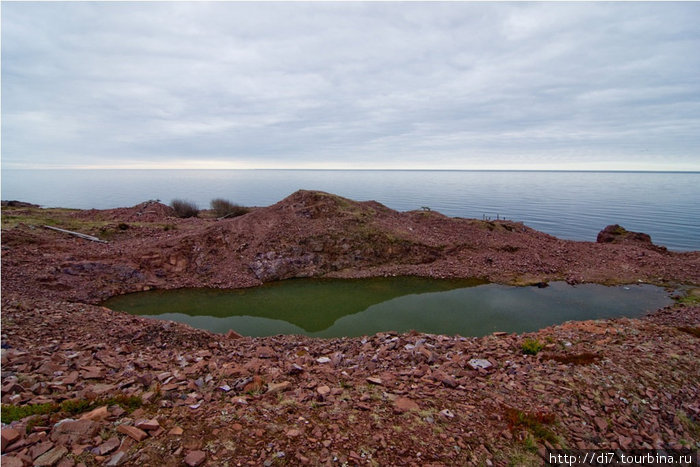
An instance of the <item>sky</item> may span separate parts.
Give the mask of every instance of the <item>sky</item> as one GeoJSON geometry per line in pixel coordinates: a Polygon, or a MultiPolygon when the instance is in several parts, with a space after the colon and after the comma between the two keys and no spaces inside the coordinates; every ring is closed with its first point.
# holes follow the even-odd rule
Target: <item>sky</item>
{"type": "Polygon", "coordinates": [[[700,3],[552,3],[286,2],[282,3],[94,2],[2,2],[2,12],[2,168],[180,168],[453,169],[700,170],[700,3]]]}

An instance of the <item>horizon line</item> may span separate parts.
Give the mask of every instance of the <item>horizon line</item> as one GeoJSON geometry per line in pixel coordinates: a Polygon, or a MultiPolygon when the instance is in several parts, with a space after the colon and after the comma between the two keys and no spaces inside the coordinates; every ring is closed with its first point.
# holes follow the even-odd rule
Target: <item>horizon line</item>
{"type": "Polygon", "coordinates": [[[380,172],[384,171],[401,172],[564,172],[617,173],[700,173],[700,169],[666,169],[662,170],[656,169],[494,169],[435,169],[413,168],[409,169],[395,168],[357,168],[353,169],[345,168],[232,168],[149,168],[123,167],[118,168],[102,167],[59,167],[21,168],[0,168],[0,170],[55,171],[66,171],[70,170],[81,171],[204,171],[307,171],[330,172],[380,172]]]}

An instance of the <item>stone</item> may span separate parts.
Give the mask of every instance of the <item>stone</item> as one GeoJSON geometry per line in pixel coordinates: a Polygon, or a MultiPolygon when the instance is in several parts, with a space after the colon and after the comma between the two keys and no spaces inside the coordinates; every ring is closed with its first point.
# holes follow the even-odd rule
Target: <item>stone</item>
{"type": "Polygon", "coordinates": [[[200,450],[195,450],[197,451],[192,451],[187,454],[184,459],[185,464],[190,467],[195,467],[201,465],[206,460],[206,456],[205,452],[200,450]]]}
{"type": "Polygon", "coordinates": [[[603,432],[607,431],[608,427],[608,424],[606,420],[601,417],[594,417],[594,421],[596,426],[598,427],[599,431],[603,432]]]}
{"type": "Polygon", "coordinates": [[[12,456],[3,456],[2,459],[2,467],[24,467],[24,464],[22,460],[16,457],[12,456]]]}
{"type": "Polygon", "coordinates": [[[375,385],[383,385],[383,382],[381,378],[377,377],[367,377],[366,380],[368,382],[375,385]]]}
{"type": "Polygon", "coordinates": [[[317,362],[322,364],[327,363],[328,363],[332,360],[328,357],[323,356],[316,359],[317,362]]]}
{"type": "Polygon", "coordinates": [[[21,436],[19,431],[13,428],[7,427],[2,428],[1,435],[1,449],[4,454],[7,447],[16,441],[20,439],[21,436]]]}
{"type": "Polygon", "coordinates": [[[177,426],[174,426],[168,433],[169,435],[178,436],[182,435],[184,431],[181,427],[177,426]]]}
{"type": "Polygon", "coordinates": [[[47,467],[55,465],[64,455],[68,453],[67,447],[61,446],[57,446],[35,459],[33,465],[36,467],[47,467]]]}
{"type": "Polygon", "coordinates": [[[55,442],[63,444],[74,444],[80,441],[89,440],[95,436],[101,427],[97,422],[90,420],[78,420],[66,419],[56,424],[51,434],[51,439],[55,442]]]}
{"type": "Polygon", "coordinates": [[[243,387],[243,392],[260,392],[265,386],[265,381],[261,377],[256,375],[252,379],[252,380],[243,387]]]}
{"type": "Polygon", "coordinates": [[[63,457],[59,462],[56,467],[75,467],[75,461],[71,458],[63,457]]]}
{"type": "Polygon", "coordinates": [[[233,330],[228,330],[230,331],[226,332],[225,337],[228,339],[239,339],[243,337],[242,335],[233,330]]]}
{"type": "Polygon", "coordinates": [[[291,385],[292,384],[288,381],[282,381],[284,382],[276,383],[270,383],[268,384],[267,393],[271,393],[272,394],[280,392],[283,392],[288,389],[291,385]]]}
{"type": "Polygon", "coordinates": [[[133,426],[123,425],[119,425],[117,428],[117,432],[124,434],[128,436],[137,441],[141,441],[149,436],[148,434],[142,430],[133,426]]]}
{"type": "Polygon", "coordinates": [[[109,453],[113,451],[120,446],[120,441],[118,437],[115,436],[110,438],[105,442],[97,447],[99,455],[104,455],[109,453]]]}
{"type": "Polygon", "coordinates": [[[126,461],[128,457],[128,453],[125,451],[119,451],[115,453],[105,465],[108,467],[112,467],[121,465],[122,464],[126,461]]]}
{"type": "Polygon", "coordinates": [[[477,359],[475,358],[468,361],[468,365],[473,369],[475,370],[482,369],[486,370],[492,367],[492,363],[488,360],[484,359],[477,359]]]}
{"type": "Polygon", "coordinates": [[[29,451],[29,455],[34,459],[38,458],[41,455],[48,451],[53,447],[53,443],[49,441],[45,441],[37,444],[31,447],[29,451]]]}
{"type": "Polygon", "coordinates": [[[330,389],[327,385],[318,386],[316,390],[318,394],[324,397],[330,393],[330,389]]]}
{"type": "Polygon", "coordinates": [[[298,429],[292,429],[288,431],[287,430],[286,435],[291,438],[297,437],[301,435],[301,431],[298,429]]]}
{"type": "Polygon", "coordinates": [[[275,352],[271,347],[267,346],[262,346],[257,349],[257,352],[254,354],[260,358],[272,358],[276,356],[275,352]]]}
{"type": "Polygon", "coordinates": [[[457,383],[455,379],[451,376],[441,371],[437,371],[433,373],[433,377],[438,381],[439,381],[443,384],[448,387],[453,388],[457,387],[457,383]]]}
{"type": "Polygon", "coordinates": [[[408,398],[402,397],[397,397],[394,401],[394,405],[395,409],[399,412],[404,412],[414,410],[419,410],[418,404],[414,401],[408,398]]]}
{"type": "Polygon", "coordinates": [[[133,425],[136,427],[142,430],[148,431],[152,431],[157,430],[161,427],[159,423],[156,419],[152,419],[150,420],[139,420],[133,425]]]}
{"type": "Polygon", "coordinates": [[[108,406],[102,406],[84,414],[80,418],[80,420],[92,420],[97,421],[102,420],[108,417],[109,413],[107,407],[108,406]]]}

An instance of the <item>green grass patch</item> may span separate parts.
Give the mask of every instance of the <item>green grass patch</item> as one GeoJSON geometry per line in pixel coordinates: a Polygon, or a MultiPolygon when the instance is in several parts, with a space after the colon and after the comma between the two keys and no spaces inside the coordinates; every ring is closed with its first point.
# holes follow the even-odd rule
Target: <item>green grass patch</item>
{"type": "Polygon", "coordinates": [[[694,295],[687,295],[676,299],[676,302],[680,304],[691,306],[696,305],[700,305],[700,296],[694,295]]]}
{"type": "Polygon", "coordinates": [[[20,406],[8,404],[2,404],[2,412],[1,421],[6,424],[33,415],[46,415],[56,413],[64,413],[68,415],[75,415],[92,410],[98,407],[106,405],[106,406],[117,405],[130,412],[143,405],[140,397],[121,394],[113,397],[93,399],[72,399],[63,401],[61,404],[52,403],[40,404],[31,404],[20,406]]]}
{"type": "Polygon", "coordinates": [[[1,416],[0,418],[3,423],[7,424],[13,421],[22,419],[29,416],[36,415],[44,415],[56,412],[59,408],[58,404],[50,403],[43,404],[32,404],[21,406],[17,406],[9,404],[2,404],[1,411],[1,416]]]}
{"type": "Polygon", "coordinates": [[[524,354],[535,355],[541,351],[545,346],[542,342],[537,339],[531,338],[527,338],[521,345],[521,349],[524,354]]]}

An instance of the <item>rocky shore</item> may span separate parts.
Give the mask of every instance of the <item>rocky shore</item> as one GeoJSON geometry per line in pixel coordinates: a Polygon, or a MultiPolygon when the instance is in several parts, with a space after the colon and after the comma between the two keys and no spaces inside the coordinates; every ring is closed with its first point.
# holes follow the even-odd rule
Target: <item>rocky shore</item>
{"type": "Polygon", "coordinates": [[[455,219],[424,211],[398,213],[374,202],[359,203],[325,193],[301,191],[275,204],[233,219],[177,219],[169,207],[153,201],[129,208],[98,211],[48,210],[26,205],[2,207],[2,419],[2,465],[540,465],[546,448],[698,448],[700,441],[700,306],[696,288],[700,282],[700,252],[674,253],[652,244],[650,239],[611,225],[596,243],[564,241],[514,222],[455,219]],[[551,281],[622,283],[647,282],[685,290],[686,298],[641,320],[624,319],[565,323],[525,335],[501,334],[480,338],[387,332],[361,338],[316,339],[294,336],[255,338],[213,334],[176,323],[155,321],[116,312],[98,306],[108,296],[153,288],[206,287],[243,287],[291,277],[357,277],[408,274],[436,277],[478,277],[502,283],[523,284],[551,281]],[[44,228],[44,224],[97,236],[109,243],[92,242],[44,228]]]}

